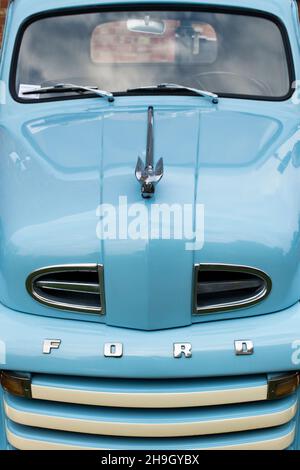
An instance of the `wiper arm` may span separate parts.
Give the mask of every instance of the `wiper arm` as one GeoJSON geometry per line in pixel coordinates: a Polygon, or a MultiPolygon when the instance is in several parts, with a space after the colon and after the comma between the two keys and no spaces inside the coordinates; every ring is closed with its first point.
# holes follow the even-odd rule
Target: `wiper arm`
{"type": "Polygon", "coordinates": [[[101,90],[96,87],[92,87],[70,84],[57,84],[52,86],[39,88],[33,91],[28,91],[23,93],[23,95],[41,94],[62,93],[72,92],[81,93],[89,92],[106,99],[110,102],[114,102],[114,97],[112,93],[107,91],[101,90]]]}
{"type": "Polygon", "coordinates": [[[206,98],[211,99],[214,104],[218,103],[219,99],[218,95],[214,93],[208,91],[177,84],[171,83],[161,83],[161,84],[150,86],[140,87],[128,89],[127,92],[132,92],[152,90],[183,90],[188,91],[203,97],[206,98]]]}

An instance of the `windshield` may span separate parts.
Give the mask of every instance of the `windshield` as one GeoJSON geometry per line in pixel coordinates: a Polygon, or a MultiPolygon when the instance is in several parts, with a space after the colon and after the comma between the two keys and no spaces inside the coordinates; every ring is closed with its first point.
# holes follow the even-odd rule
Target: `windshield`
{"type": "MultiPolygon", "coordinates": [[[[22,37],[16,71],[16,94],[24,100],[47,99],[47,95],[38,95],[38,88],[63,83],[96,87],[116,93],[132,88],[155,86],[160,83],[172,83],[209,91],[222,95],[254,97],[273,99],[282,99],[290,93],[291,81],[283,34],[279,26],[271,18],[244,14],[201,11],[161,11],[127,11],[76,13],[40,18],[27,26],[22,37]],[[36,94],[24,95],[23,92],[35,90],[36,94]]],[[[54,99],[64,99],[66,95],[60,95],[54,99]]]]}

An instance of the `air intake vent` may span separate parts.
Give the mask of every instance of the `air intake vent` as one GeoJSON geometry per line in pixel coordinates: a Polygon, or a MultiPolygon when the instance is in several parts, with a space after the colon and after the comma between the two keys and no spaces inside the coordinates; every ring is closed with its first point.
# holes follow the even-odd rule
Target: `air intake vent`
{"type": "Polygon", "coordinates": [[[43,304],[59,309],[102,314],[104,313],[104,296],[103,273],[103,266],[95,264],[87,264],[83,265],[67,265],[47,267],[34,272],[28,277],[26,285],[28,291],[33,298],[43,304]]]}
{"type": "Polygon", "coordinates": [[[250,306],[264,299],[270,292],[272,284],[270,278],[263,272],[253,268],[241,266],[208,264],[195,265],[195,281],[194,314],[212,313],[218,311],[237,309],[250,306]]]}

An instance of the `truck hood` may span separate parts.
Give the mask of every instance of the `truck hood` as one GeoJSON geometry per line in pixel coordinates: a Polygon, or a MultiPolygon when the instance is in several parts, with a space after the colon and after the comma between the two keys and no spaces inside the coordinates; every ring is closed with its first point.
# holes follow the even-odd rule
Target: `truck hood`
{"type": "MultiPolygon", "coordinates": [[[[286,103],[264,103],[224,100],[217,107],[196,98],[165,98],[163,106],[161,99],[153,97],[147,99],[155,109],[155,159],[164,158],[164,176],[159,185],[154,200],[144,201],[134,174],[137,158],[145,155],[148,104],[123,98],[114,106],[94,100],[65,102],[63,109],[54,103],[21,106],[21,112],[7,118],[0,130],[1,148],[0,176],[1,215],[0,292],[3,304],[16,310],[42,315],[60,316],[105,322],[110,325],[147,330],[184,326],[198,321],[263,314],[283,309],[298,301],[300,284],[299,270],[300,230],[299,168],[300,162],[298,117],[294,109],[286,103]],[[245,265],[260,269],[271,277],[273,288],[268,298],[259,304],[246,309],[200,317],[192,315],[193,266],[198,263],[220,263],[245,265]],[[29,273],[46,266],[78,263],[101,263],[104,267],[106,314],[102,317],[64,312],[37,303],[26,291],[25,284],[29,273]],[[204,209],[204,242],[194,249],[187,249],[186,238],[154,239],[146,235],[139,238],[108,234],[99,238],[99,206],[112,211],[126,202],[133,214],[141,203],[148,216],[154,203],[190,207],[194,226],[197,203],[204,209]]],[[[176,231],[172,219],[169,224],[176,231]]]]}

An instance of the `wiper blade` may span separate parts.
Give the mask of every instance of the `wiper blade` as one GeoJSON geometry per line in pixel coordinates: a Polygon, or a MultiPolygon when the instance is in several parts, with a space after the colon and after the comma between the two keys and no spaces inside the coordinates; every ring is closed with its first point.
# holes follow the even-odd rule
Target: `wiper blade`
{"type": "Polygon", "coordinates": [[[161,83],[161,84],[150,86],[140,87],[127,89],[127,92],[149,91],[154,90],[152,91],[161,90],[183,90],[191,92],[199,96],[201,96],[205,98],[211,99],[214,104],[218,103],[219,99],[218,95],[214,93],[208,91],[186,86],[172,83],[161,83]]]}
{"type": "Polygon", "coordinates": [[[101,90],[96,87],[83,86],[79,85],[69,84],[62,84],[64,83],[46,87],[44,87],[31,91],[24,92],[23,95],[41,94],[62,93],[72,92],[81,93],[89,92],[103,98],[106,98],[110,102],[114,102],[114,97],[112,93],[107,91],[101,90]]]}

